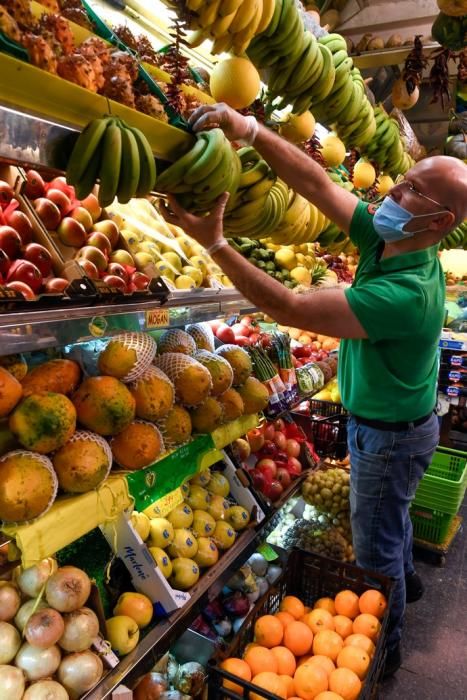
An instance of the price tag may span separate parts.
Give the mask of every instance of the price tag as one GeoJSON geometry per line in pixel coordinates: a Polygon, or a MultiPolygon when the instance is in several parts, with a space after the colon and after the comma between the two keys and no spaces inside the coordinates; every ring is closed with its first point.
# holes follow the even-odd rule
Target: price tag
{"type": "Polygon", "coordinates": [[[273,548],[267,543],[263,543],[258,547],[257,551],[269,562],[274,561],[280,557],[273,548]]]}
{"type": "Polygon", "coordinates": [[[180,488],[177,488],[156,501],[156,502],[149,507],[145,509],[144,513],[150,518],[159,517],[164,517],[174,509],[178,505],[182,503],[184,499],[183,494],[180,488]]]}
{"type": "Polygon", "coordinates": [[[163,308],[159,308],[155,309],[146,311],[146,328],[151,329],[167,327],[170,322],[170,314],[169,309],[163,308]]]}

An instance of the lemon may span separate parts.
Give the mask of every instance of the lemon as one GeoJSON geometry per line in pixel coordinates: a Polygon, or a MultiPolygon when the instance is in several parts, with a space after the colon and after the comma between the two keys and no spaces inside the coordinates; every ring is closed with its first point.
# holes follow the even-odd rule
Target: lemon
{"type": "Polygon", "coordinates": [[[171,579],[170,577],[170,582],[173,587],[180,590],[186,590],[192,587],[198,581],[200,573],[199,568],[195,561],[188,558],[181,557],[174,560],[172,564],[173,569],[171,579]]]}
{"type": "Polygon", "coordinates": [[[212,495],[210,503],[208,507],[208,512],[215,520],[219,520],[224,519],[230,505],[221,495],[212,495]]]}
{"type": "Polygon", "coordinates": [[[192,509],[197,510],[202,510],[207,509],[210,502],[210,496],[207,490],[199,485],[194,485],[190,487],[189,493],[185,499],[192,509]]]}
{"type": "Polygon", "coordinates": [[[206,469],[201,471],[192,478],[190,482],[191,485],[197,485],[202,487],[206,487],[209,482],[211,477],[211,473],[209,469],[206,469]]]}
{"type": "Polygon", "coordinates": [[[307,268],[303,267],[296,267],[290,271],[290,277],[297,282],[303,285],[307,286],[311,286],[311,273],[307,268]]]}
{"type": "Polygon", "coordinates": [[[180,235],[177,240],[177,242],[182,251],[187,258],[189,258],[192,253],[192,244],[189,238],[183,235],[180,235]]]}
{"type": "Polygon", "coordinates": [[[163,253],[163,257],[172,267],[176,268],[180,273],[182,269],[182,262],[180,256],[176,253],[172,251],[168,251],[163,253]]]}
{"type": "Polygon", "coordinates": [[[219,472],[214,472],[211,474],[211,478],[207,486],[207,490],[212,494],[220,495],[224,497],[224,498],[228,496],[230,491],[230,485],[228,479],[224,475],[219,472]]]}
{"type": "Polygon", "coordinates": [[[207,512],[202,510],[196,510],[194,513],[194,518],[192,527],[193,531],[197,537],[206,537],[211,535],[215,529],[216,523],[215,519],[207,512]]]}
{"type": "Polygon", "coordinates": [[[394,186],[394,182],[389,175],[382,175],[379,179],[377,186],[377,190],[379,194],[383,195],[383,196],[387,194],[390,189],[394,186]]]}
{"type": "Polygon", "coordinates": [[[155,263],[155,265],[158,269],[161,275],[161,276],[165,277],[174,283],[175,279],[175,274],[172,269],[168,266],[166,262],[162,261],[159,261],[155,263]]]}
{"type": "Polygon", "coordinates": [[[376,172],[373,166],[368,162],[361,158],[356,164],[354,169],[353,176],[353,182],[354,186],[358,189],[366,189],[372,186],[376,178],[376,172]]]}
{"type": "Polygon", "coordinates": [[[185,503],[181,503],[174,508],[167,516],[167,520],[172,524],[174,528],[188,528],[192,526],[194,515],[193,517],[193,512],[189,505],[185,503]]]}
{"type": "Polygon", "coordinates": [[[201,567],[209,567],[214,565],[218,561],[219,555],[218,549],[212,538],[208,537],[200,537],[198,540],[198,551],[193,560],[201,567]]]}
{"type": "Polygon", "coordinates": [[[174,538],[168,549],[169,554],[172,558],[183,557],[191,558],[196,555],[198,548],[197,541],[193,533],[188,528],[179,528],[174,531],[174,538]]]}
{"type": "Polygon", "coordinates": [[[170,559],[166,552],[162,549],[158,547],[149,547],[149,551],[156,563],[161,572],[166,579],[170,577],[172,573],[172,564],[170,559]]]}
{"type": "Polygon", "coordinates": [[[297,263],[297,259],[295,253],[289,248],[284,247],[275,252],[275,262],[280,266],[288,270],[291,270],[296,267],[297,263]]]}
{"type": "Polygon", "coordinates": [[[192,289],[196,288],[195,282],[191,276],[183,275],[179,275],[175,280],[175,287],[178,289],[192,289]]]}
{"type": "Polygon", "coordinates": [[[234,544],[236,537],[235,531],[231,525],[227,522],[223,520],[218,520],[212,537],[219,549],[225,550],[230,548],[234,544]]]}
{"type": "Polygon", "coordinates": [[[150,546],[164,548],[170,545],[174,538],[174,529],[172,524],[165,518],[151,518],[149,540],[150,546]]]}
{"type": "Polygon", "coordinates": [[[231,524],[233,528],[237,531],[243,530],[248,524],[250,520],[250,515],[244,507],[236,505],[238,506],[233,506],[227,511],[226,516],[227,521],[231,524]]]}
{"type": "Polygon", "coordinates": [[[196,287],[199,287],[202,283],[203,279],[203,275],[200,269],[196,268],[192,266],[183,266],[182,269],[182,273],[187,276],[191,277],[194,282],[196,287]]]}

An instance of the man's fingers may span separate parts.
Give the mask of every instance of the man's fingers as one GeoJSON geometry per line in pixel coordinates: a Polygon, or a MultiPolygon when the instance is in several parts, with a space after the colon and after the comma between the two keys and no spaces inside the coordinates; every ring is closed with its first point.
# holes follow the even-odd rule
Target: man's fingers
{"type": "Polygon", "coordinates": [[[187,122],[191,125],[195,124],[195,123],[201,116],[207,112],[212,111],[216,107],[213,105],[202,105],[195,109],[191,114],[187,122]]]}
{"type": "MultiPolygon", "coordinates": [[[[178,225],[179,220],[178,216],[173,210],[169,209],[165,201],[159,200],[158,208],[163,217],[167,222],[178,225]]],[[[172,207],[172,203],[170,206],[172,207]]]]}
{"type": "Polygon", "coordinates": [[[168,195],[168,200],[170,207],[173,212],[177,217],[182,218],[187,216],[190,214],[181,206],[173,195],[168,195]]]}
{"type": "Polygon", "coordinates": [[[212,213],[217,220],[222,220],[224,215],[225,208],[230,197],[230,192],[225,192],[216,200],[216,205],[212,213]]]}

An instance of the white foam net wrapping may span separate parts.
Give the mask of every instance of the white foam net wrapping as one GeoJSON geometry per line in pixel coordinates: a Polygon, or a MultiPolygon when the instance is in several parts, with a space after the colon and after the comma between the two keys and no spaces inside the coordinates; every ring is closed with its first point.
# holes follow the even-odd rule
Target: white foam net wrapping
{"type": "Polygon", "coordinates": [[[185,331],[180,329],[169,329],[163,333],[159,340],[158,349],[159,354],[172,353],[174,352],[188,355],[192,355],[196,352],[197,348],[195,341],[191,335],[185,331]]]}
{"type": "MultiPolygon", "coordinates": [[[[172,380],[158,367],[151,365],[138,379],[131,383],[129,387],[132,390],[136,391],[140,385],[146,383],[150,384],[152,378],[156,378],[168,384],[172,388],[173,394],[173,399],[171,404],[168,408],[168,411],[173,406],[175,397],[175,388],[172,380]]],[[[161,416],[155,416],[153,420],[158,420],[161,416]]],[[[144,416],[148,418],[152,420],[152,416],[144,416]]],[[[157,395],[153,398],[157,401],[157,395]]],[[[138,416],[138,404],[136,410],[138,416]]]]}
{"type": "Polygon", "coordinates": [[[145,333],[129,332],[125,332],[111,337],[108,342],[113,342],[117,341],[123,343],[127,348],[136,350],[136,363],[129,373],[120,380],[124,383],[128,383],[135,380],[146,371],[151,364],[157,352],[157,345],[155,340],[149,335],[145,333]]]}
{"type": "Polygon", "coordinates": [[[158,419],[157,425],[163,436],[165,447],[169,450],[187,443],[191,440],[192,426],[190,414],[182,406],[174,406],[186,420],[190,427],[189,434],[184,440],[174,440],[172,432],[168,430],[168,425],[167,425],[169,418],[172,422],[173,418],[170,412],[165,416],[159,420],[158,419]]]}
{"type": "Polygon", "coordinates": [[[212,390],[212,381],[211,376],[206,367],[192,357],[179,353],[165,353],[162,355],[158,355],[154,360],[154,364],[162,370],[173,382],[175,387],[177,400],[185,406],[193,407],[203,402],[212,390]],[[202,390],[199,391],[199,399],[195,403],[191,400],[196,390],[193,390],[193,381],[188,378],[186,386],[180,381],[186,370],[191,367],[201,367],[205,375],[205,379],[206,391],[202,390]]]}
{"type": "Polygon", "coordinates": [[[204,350],[200,350],[195,353],[195,359],[202,364],[208,368],[211,362],[217,362],[222,364],[225,368],[229,375],[229,381],[223,389],[222,393],[232,387],[233,381],[234,376],[232,368],[228,361],[223,357],[215,353],[204,350]]]}
{"type": "Polygon", "coordinates": [[[198,349],[201,350],[206,350],[212,352],[215,350],[214,334],[211,327],[208,323],[200,323],[196,324],[191,324],[186,327],[186,332],[190,334],[194,340],[198,349]]]}
{"type": "Polygon", "coordinates": [[[29,520],[14,521],[2,520],[9,525],[24,525],[33,522],[38,518],[43,516],[52,506],[56,498],[58,490],[58,478],[53,467],[51,460],[46,456],[39,453],[23,450],[14,450],[3,455],[0,459],[0,463],[8,458],[16,456],[26,456],[33,459],[50,472],[52,480],[52,493],[48,503],[44,510],[36,518],[28,519],[29,520]]]}
{"type": "Polygon", "coordinates": [[[102,481],[108,476],[112,465],[113,458],[109,443],[101,436],[91,431],[77,430],[66,444],[67,445],[71,443],[79,442],[84,440],[85,441],[93,442],[99,445],[105,453],[108,463],[108,469],[102,481]]]}

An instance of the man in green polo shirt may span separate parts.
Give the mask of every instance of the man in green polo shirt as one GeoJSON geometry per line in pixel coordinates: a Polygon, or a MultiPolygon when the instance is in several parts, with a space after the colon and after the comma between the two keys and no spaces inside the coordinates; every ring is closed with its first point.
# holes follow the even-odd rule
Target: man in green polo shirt
{"type": "Polygon", "coordinates": [[[406,600],[419,598],[422,584],[414,572],[412,557],[412,530],[408,507],[438,443],[438,421],[434,414],[437,374],[437,347],[444,315],[444,278],[437,255],[439,241],[467,217],[467,166],[459,160],[442,156],[426,159],[412,168],[377,209],[332,183],[321,167],[298,149],[249,117],[246,118],[223,104],[199,107],[190,118],[195,131],[220,127],[230,140],[252,143],[281,179],[346,231],[361,253],[354,284],[349,289],[328,288],[309,295],[296,295],[252,265],[229,246],[223,235],[222,219],[228,196],[223,194],[210,216],[201,218],[188,214],[171,197],[170,208],[162,207],[165,217],[202,243],[246,298],[281,324],[342,338],[339,366],[339,382],[344,406],[350,411],[348,441],[351,463],[351,506],[353,541],[358,565],[392,576],[396,582],[391,612],[386,674],[391,675],[400,665],[400,641],[406,600]]]}

